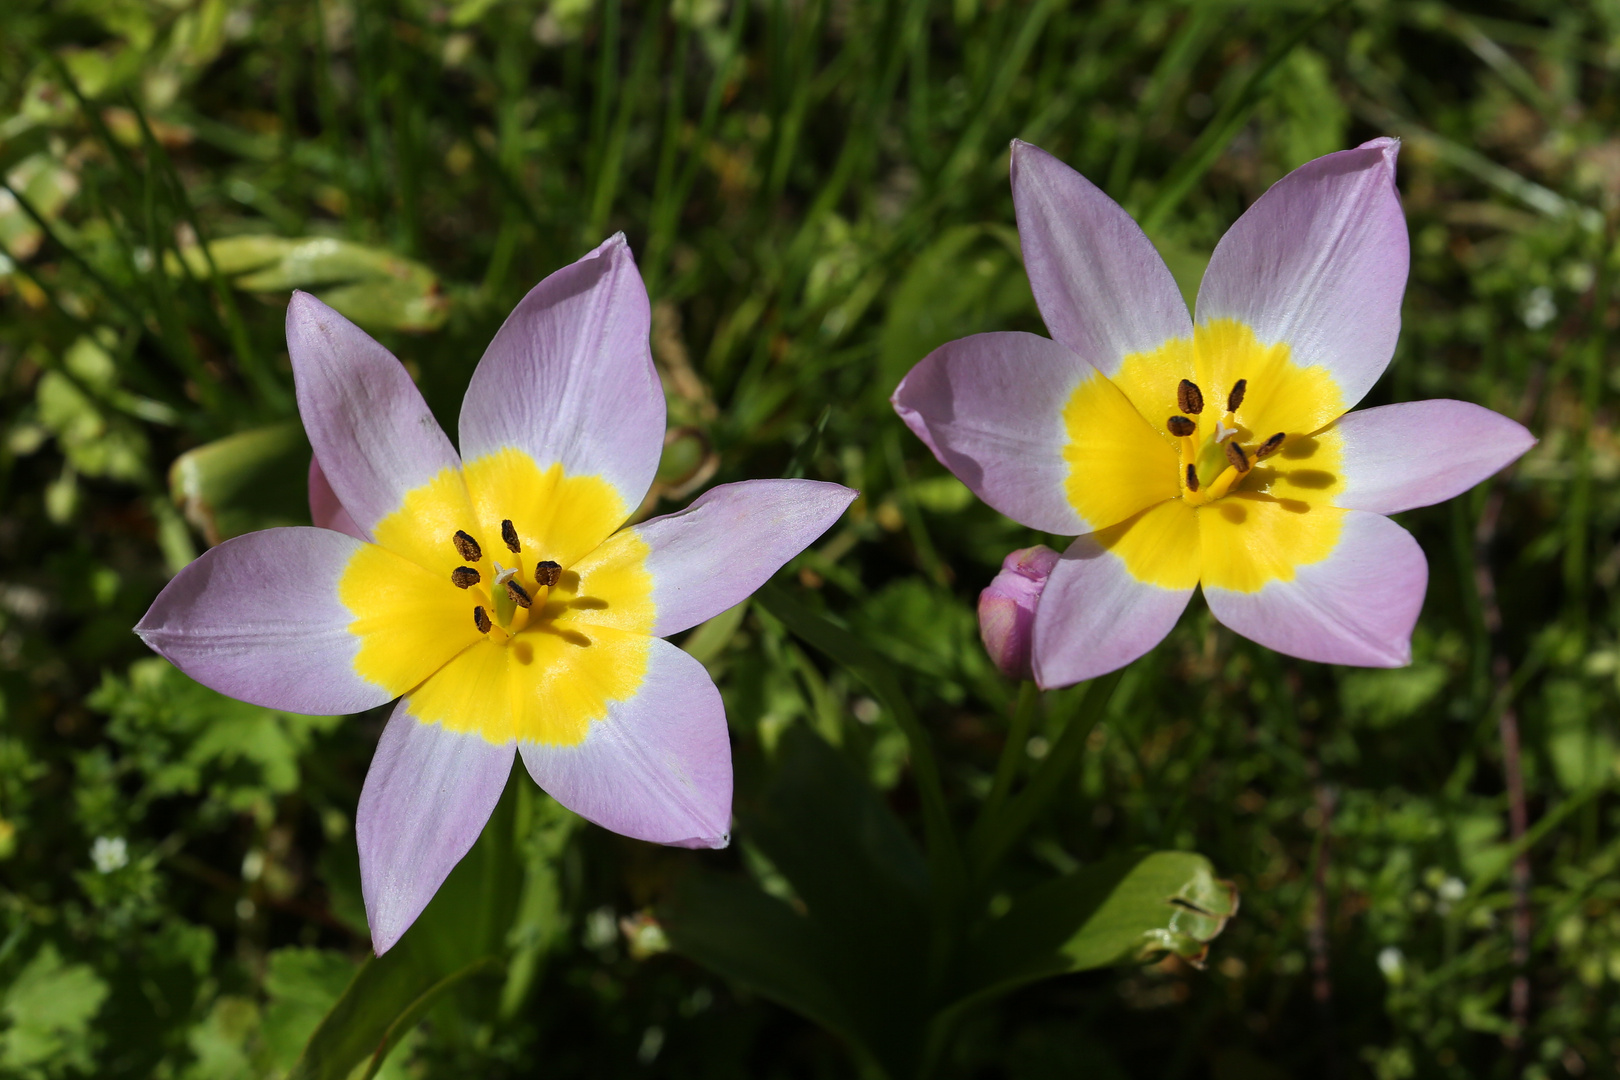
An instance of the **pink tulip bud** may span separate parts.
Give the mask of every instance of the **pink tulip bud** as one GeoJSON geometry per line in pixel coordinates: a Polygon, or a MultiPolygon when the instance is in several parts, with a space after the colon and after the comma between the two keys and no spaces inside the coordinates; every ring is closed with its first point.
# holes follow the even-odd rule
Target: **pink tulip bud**
{"type": "Polygon", "coordinates": [[[1038,545],[1012,552],[1004,561],[1002,570],[982,592],[979,601],[979,614],[981,637],[989,654],[999,670],[1010,678],[1028,680],[1033,678],[1032,659],[1033,628],[1036,609],[1050,573],[1059,560],[1059,553],[1044,546],[1038,545]]]}

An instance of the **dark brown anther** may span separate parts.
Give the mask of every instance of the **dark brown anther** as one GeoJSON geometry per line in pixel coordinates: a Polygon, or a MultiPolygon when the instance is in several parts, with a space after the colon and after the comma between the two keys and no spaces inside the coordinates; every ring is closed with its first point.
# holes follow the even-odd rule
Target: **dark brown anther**
{"type": "Polygon", "coordinates": [[[475,606],[473,614],[476,628],[483,634],[489,634],[492,628],[492,622],[482,606],[475,606]]]}
{"type": "Polygon", "coordinates": [[[1259,460],[1270,456],[1280,449],[1285,438],[1285,432],[1278,432],[1267,439],[1255,452],[1255,459],[1259,460]]]}
{"type": "Polygon", "coordinates": [[[535,570],[535,577],[537,584],[543,587],[553,587],[559,583],[562,571],[559,563],[551,560],[545,560],[538,563],[535,570]]]}
{"type": "Polygon", "coordinates": [[[1229,395],[1227,409],[1234,412],[1240,407],[1244,399],[1246,390],[1246,379],[1239,379],[1234,385],[1229,395]]]}
{"type": "Polygon", "coordinates": [[[531,608],[532,600],[528,593],[514,580],[509,579],[505,583],[506,592],[512,601],[519,607],[526,609],[531,608]]]}
{"type": "Polygon", "coordinates": [[[465,589],[480,582],[482,575],[474,568],[463,566],[453,570],[451,574],[451,581],[458,588],[465,589]]]}
{"type": "Polygon", "coordinates": [[[1243,449],[1234,441],[1228,441],[1224,447],[1226,456],[1231,465],[1241,474],[1249,471],[1251,465],[1243,449]]]}
{"type": "Polygon", "coordinates": [[[1187,489],[1191,492],[1197,492],[1200,486],[1195,465],[1190,463],[1185,467],[1186,483],[1187,489]]]}
{"type": "Polygon", "coordinates": [[[458,530],[453,536],[452,541],[458,552],[465,561],[472,562],[480,561],[482,555],[480,546],[476,540],[466,532],[458,530]]]}
{"type": "Polygon", "coordinates": [[[1182,379],[1179,384],[1177,391],[1177,404],[1181,413],[1194,416],[1202,412],[1204,404],[1202,394],[1198,386],[1190,380],[1182,379]]]}
{"type": "Polygon", "coordinates": [[[1167,423],[1168,429],[1172,435],[1179,437],[1185,437],[1193,435],[1196,430],[1196,423],[1184,416],[1171,416],[1167,423]]]}
{"type": "Polygon", "coordinates": [[[519,553],[521,548],[515,527],[510,519],[504,519],[501,524],[501,536],[508,549],[513,553],[519,553]]]}

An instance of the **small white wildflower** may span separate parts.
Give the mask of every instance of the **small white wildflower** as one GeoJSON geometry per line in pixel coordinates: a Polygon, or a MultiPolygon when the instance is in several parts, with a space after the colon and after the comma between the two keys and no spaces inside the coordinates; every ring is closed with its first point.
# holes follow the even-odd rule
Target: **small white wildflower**
{"type": "Polygon", "coordinates": [[[93,864],[99,873],[108,874],[122,868],[128,864],[128,853],[126,841],[120,837],[108,837],[103,836],[95,838],[90,853],[93,864]]]}
{"type": "Polygon", "coordinates": [[[1525,325],[1532,330],[1539,330],[1551,323],[1558,313],[1551,289],[1545,286],[1536,286],[1526,296],[1521,314],[1525,325]]]}
{"type": "Polygon", "coordinates": [[[1377,959],[1377,965],[1388,981],[1393,982],[1400,982],[1404,974],[1404,955],[1398,947],[1392,946],[1387,946],[1379,952],[1377,959]]]}

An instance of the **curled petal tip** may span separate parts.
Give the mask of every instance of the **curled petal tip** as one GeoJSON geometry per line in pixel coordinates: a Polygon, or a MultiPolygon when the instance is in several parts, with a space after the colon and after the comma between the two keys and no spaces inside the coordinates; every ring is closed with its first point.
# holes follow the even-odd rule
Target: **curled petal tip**
{"type": "Polygon", "coordinates": [[[1032,651],[1035,613],[1049,576],[1059,559],[1057,551],[1038,545],[1013,552],[1006,557],[1001,571],[981,593],[979,604],[980,633],[987,651],[999,670],[1009,678],[1024,680],[1033,678],[1032,651]]]}
{"type": "Polygon", "coordinates": [[[696,837],[672,842],[670,846],[692,849],[702,849],[719,850],[728,847],[731,839],[729,828],[718,834],[700,837],[696,837]]]}
{"type": "Polygon", "coordinates": [[[1380,136],[1358,145],[1357,149],[1379,149],[1383,151],[1385,158],[1392,166],[1399,152],[1402,140],[1398,137],[1388,136],[1380,136]]]}

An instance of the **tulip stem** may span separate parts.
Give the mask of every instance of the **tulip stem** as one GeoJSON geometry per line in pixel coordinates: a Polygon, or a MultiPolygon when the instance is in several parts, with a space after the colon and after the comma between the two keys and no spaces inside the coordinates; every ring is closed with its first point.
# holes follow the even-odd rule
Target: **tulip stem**
{"type": "Polygon", "coordinates": [[[1030,826],[1080,759],[1091,731],[1104,714],[1123,673],[1122,669],[1090,681],[1074,714],[1028,783],[994,818],[982,817],[968,838],[968,854],[973,873],[981,880],[987,878],[1004,854],[1030,826]]]}
{"type": "Polygon", "coordinates": [[[983,823],[993,819],[1007,798],[1024,754],[1034,713],[1040,699],[1039,689],[1033,681],[1022,682],[990,792],[978,816],[978,822],[983,823]]]}

